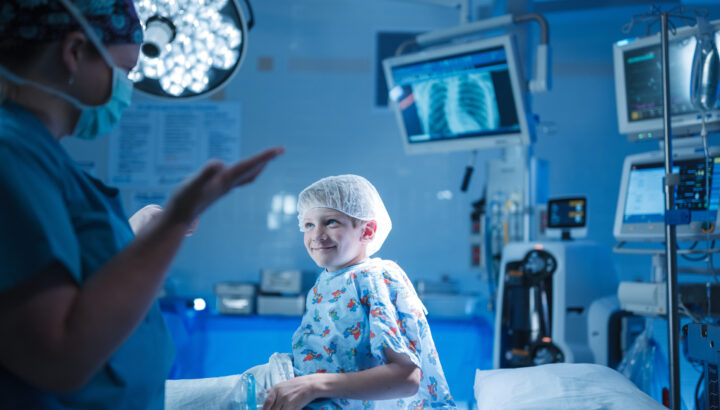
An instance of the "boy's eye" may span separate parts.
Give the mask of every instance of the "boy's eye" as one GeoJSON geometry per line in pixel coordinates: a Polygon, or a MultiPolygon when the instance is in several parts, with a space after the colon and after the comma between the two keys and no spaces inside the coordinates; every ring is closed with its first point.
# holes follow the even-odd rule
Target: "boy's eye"
{"type": "Polygon", "coordinates": [[[313,227],[313,224],[311,223],[305,223],[304,226],[305,229],[309,229],[313,227]]]}
{"type": "Polygon", "coordinates": [[[337,220],[331,219],[327,221],[327,225],[329,226],[334,225],[340,223],[337,220]]]}

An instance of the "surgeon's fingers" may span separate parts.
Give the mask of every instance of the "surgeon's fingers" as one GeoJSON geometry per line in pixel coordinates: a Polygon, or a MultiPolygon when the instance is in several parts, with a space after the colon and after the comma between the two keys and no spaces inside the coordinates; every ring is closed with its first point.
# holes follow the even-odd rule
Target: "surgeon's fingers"
{"type": "Polygon", "coordinates": [[[218,185],[217,176],[222,174],[225,167],[221,162],[214,160],[207,163],[197,174],[182,182],[175,191],[167,204],[166,209],[167,215],[173,220],[180,221],[189,225],[218,195],[213,193],[218,188],[210,188],[208,193],[208,186],[218,185]]]}
{"type": "Polygon", "coordinates": [[[187,187],[191,192],[195,192],[200,190],[217,175],[225,169],[225,165],[221,162],[217,160],[210,160],[204,167],[196,176],[192,177],[189,182],[187,187]]]}
{"type": "Polygon", "coordinates": [[[231,165],[225,172],[227,180],[226,180],[231,187],[246,184],[254,180],[262,171],[269,161],[285,152],[283,147],[275,147],[266,150],[254,156],[231,165]]]}
{"type": "Polygon", "coordinates": [[[232,183],[233,187],[237,186],[241,186],[249,183],[255,180],[256,177],[266,168],[267,162],[257,165],[240,176],[235,179],[232,183]]]}

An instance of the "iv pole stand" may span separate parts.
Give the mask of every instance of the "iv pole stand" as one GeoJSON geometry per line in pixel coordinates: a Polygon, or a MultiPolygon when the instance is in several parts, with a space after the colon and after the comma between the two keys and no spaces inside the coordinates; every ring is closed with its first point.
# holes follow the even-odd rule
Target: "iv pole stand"
{"type": "Polygon", "coordinates": [[[664,12],[660,14],[661,22],[661,32],[663,100],[665,175],[664,183],[665,203],[665,239],[667,270],[668,274],[667,281],[667,295],[668,345],[670,388],[670,404],[672,410],[680,410],[681,406],[679,362],[679,322],[677,310],[678,306],[677,287],[677,246],[676,227],[674,222],[668,223],[668,216],[673,212],[675,188],[678,181],[673,180],[677,177],[672,174],[673,170],[670,111],[669,60],[668,33],[668,14],[664,12]]]}

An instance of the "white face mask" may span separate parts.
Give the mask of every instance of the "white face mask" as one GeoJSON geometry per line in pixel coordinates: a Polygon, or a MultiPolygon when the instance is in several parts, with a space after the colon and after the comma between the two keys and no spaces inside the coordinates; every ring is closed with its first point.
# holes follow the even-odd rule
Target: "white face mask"
{"type": "Polygon", "coordinates": [[[108,133],[114,129],[121,117],[122,111],[130,105],[133,88],[133,84],[124,71],[115,65],[112,58],[87,21],[72,3],[67,0],[59,0],[83,28],[87,37],[94,45],[105,61],[112,70],[112,86],[110,98],[104,104],[97,106],[91,106],[83,103],[63,92],[36,82],[16,75],[4,67],[0,65],[0,73],[10,81],[19,85],[30,85],[46,92],[57,96],[71,103],[81,111],[80,116],[71,135],[84,139],[92,139],[108,133]]]}

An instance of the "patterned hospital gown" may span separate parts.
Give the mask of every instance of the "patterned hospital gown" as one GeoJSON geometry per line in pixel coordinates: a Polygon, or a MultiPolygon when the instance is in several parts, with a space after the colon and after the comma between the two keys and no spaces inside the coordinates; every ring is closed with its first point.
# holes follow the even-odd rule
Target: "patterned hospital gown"
{"type": "Polygon", "coordinates": [[[388,347],[397,352],[407,355],[422,371],[420,386],[416,395],[399,399],[370,401],[338,399],[315,401],[307,407],[313,409],[400,409],[455,408],[430,331],[425,315],[425,309],[405,273],[395,262],[374,258],[353,266],[332,272],[323,271],[308,294],[306,304],[307,309],[300,326],[293,335],[293,359],[296,376],[326,372],[330,373],[353,372],[376,367],[386,363],[384,348],[388,347]]]}

